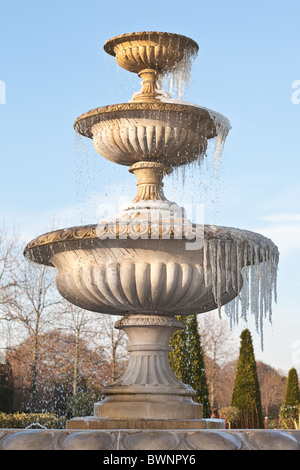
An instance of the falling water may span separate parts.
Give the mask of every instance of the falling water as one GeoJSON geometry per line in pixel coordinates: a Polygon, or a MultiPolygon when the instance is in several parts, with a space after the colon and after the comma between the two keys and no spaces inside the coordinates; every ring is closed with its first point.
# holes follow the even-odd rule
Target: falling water
{"type": "Polygon", "coordinates": [[[190,82],[190,78],[191,72],[192,62],[195,58],[198,52],[194,50],[185,50],[183,59],[178,63],[165,75],[165,82],[167,82],[167,86],[169,95],[179,100],[183,100],[184,88],[185,86],[189,86],[190,82]]]}

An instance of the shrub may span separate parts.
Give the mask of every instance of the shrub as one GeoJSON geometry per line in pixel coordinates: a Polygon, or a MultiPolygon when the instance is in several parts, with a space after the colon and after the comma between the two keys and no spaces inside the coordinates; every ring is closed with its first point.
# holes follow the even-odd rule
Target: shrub
{"type": "Polygon", "coordinates": [[[60,417],[54,414],[48,413],[21,413],[17,412],[15,413],[0,413],[0,428],[17,428],[40,427],[44,427],[48,429],[61,429],[65,428],[66,420],[64,416],[60,417]]]}
{"type": "Polygon", "coordinates": [[[224,407],[220,408],[219,413],[219,418],[225,420],[227,429],[231,429],[232,427],[236,427],[238,420],[239,422],[240,415],[240,411],[237,407],[229,406],[228,407],[224,407]]]}
{"type": "Polygon", "coordinates": [[[279,419],[279,425],[284,428],[291,429],[300,429],[300,404],[292,406],[293,405],[283,405],[280,410],[279,419]]]}
{"type": "Polygon", "coordinates": [[[94,403],[100,400],[100,392],[96,392],[92,391],[93,392],[77,392],[75,396],[69,397],[67,400],[66,407],[68,416],[77,417],[91,416],[93,413],[94,403]]]}

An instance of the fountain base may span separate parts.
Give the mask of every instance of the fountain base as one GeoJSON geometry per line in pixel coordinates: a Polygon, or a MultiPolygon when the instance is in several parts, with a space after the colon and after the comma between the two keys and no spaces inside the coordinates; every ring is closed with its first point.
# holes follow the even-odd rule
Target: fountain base
{"type": "Polygon", "coordinates": [[[74,430],[79,429],[88,430],[99,429],[99,430],[128,429],[140,429],[165,430],[169,429],[184,430],[211,429],[225,429],[225,424],[224,420],[218,419],[205,419],[177,420],[167,419],[163,420],[147,419],[123,419],[125,420],[117,419],[106,419],[93,416],[89,417],[84,417],[74,418],[68,421],[67,422],[67,430],[74,430]]]}
{"type": "Polygon", "coordinates": [[[172,316],[133,314],[125,316],[116,323],[115,327],[124,330],[130,341],[128,349],[130,355],[127,369],[120,379],[102,391],[104,400],[94,405],[94,416],[70,420],[67,424],[67,429],[114,429],[118,428],[133,429],[164,429],[168,428],[183,429],[224,428],[224,420],[203,420],[203,409],[202,405],[194,401],[195,392],[190,386],[183,383],[175,376],[169,364],[170,338],[175,331],[184,327],[183,323],[172,316]]]}
{"type": "Polygon", "coordinates": [[[103,401],[94,405],[94,417],[114,419],[128,419],[132,420],[147,419],[202,419],[202,405],[196,403],[190,398],[175,397],[171,394],[161,394],[157,393],[153,394],[148,393],[140,394],[131,394],[107,398],[103,401]]]}

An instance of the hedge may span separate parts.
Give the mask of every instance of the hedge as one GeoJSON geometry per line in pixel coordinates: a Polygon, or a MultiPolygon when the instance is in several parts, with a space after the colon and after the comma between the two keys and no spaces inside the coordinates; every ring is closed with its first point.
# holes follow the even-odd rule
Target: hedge
{"type": "Polygon", "coordinates": [[[60,417],[50,413],[20,413],[18,412],[9,414],[0,412],[0,428],[36,428],[59,429],[64,429],[66,425],[66,417],[62,416],[60,417]]]}

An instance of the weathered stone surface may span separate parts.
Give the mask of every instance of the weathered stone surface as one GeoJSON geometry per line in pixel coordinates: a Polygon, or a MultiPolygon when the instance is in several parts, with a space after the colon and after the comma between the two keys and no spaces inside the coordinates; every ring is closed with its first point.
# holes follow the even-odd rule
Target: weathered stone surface
{"type": "Polygon", "coordinates": [[[151,431],[147,430],[142,432],[126,432],[123,436],[122,442],[124,449],[129,450],[173,450],[177,448],[180,442],[180,434],[176,434],[176,432],[164,431],[151,431]]]}
{"type": "Polygon", "coordinates": [[[223,430],[219,429],[211,430],[205,429],[193,430],[155,429],[141,430],[137,429],[93,430],[37,430],[4,429],[0,431],[0,450],[123,450],[166,450],[191,450],[195,451],[206,450],[300,450],[300,432],[296,430],[223,430]]]}
{"type": "Polygon", "coordinates": [[[235,438],[235,436],[229,433],[225,433],[213,431],[206,431],[205,433],[197,431],[194,432],[186,433],[185,440],[187,444],[189,449],[206,450],[239,450],[241,446],[241,442],[239,438],[235,438]]]}
{"type": "Polygon", "coordinates": [[[300,450],[299,440],[291,434],[287,432],[283,431],[278,431],[275,433],[271,430],[254,430],[247,433],[247,443],[255,449],[262,450],[300,450]]]}
{"type": "Polygon", "coordinates": [[[35,450],[48,449],[54,439],[54,433],[51,431],[47,431],[43,430],[41,433],[39,430],[24,430],[22,431],[13,433],[5,437],[5,430],[4,433],[4,438],[1,444],[4,450],[35,450]]]}
{"type": "Polygon", "coordinates": [[[202,429],[224,429],[225,427],[224,421],[219,419],[198,419],[182,420],[144,419],[106,419],[90,416],[91,417],[74,418],[67,422],[67,429],[71,430],[88,429],[92,430],[93,429],[111,430],[116,429],[142,429],[151,429],[160,430],[169,429],[184,430],[195,429],[193,430],[202,429]]]}
{"type": "Polygon", "coordinates": [[[78,450],[76,449],[85,450],[108,450],[112,448],[115,444],[116,435],[111,432],[103,432],[101,433],[93,431],[88,432],[90,433],[82,432],[72,433],[68,434],[66,438],[62,442],[62,448],[65,450],[78,450]]]}

